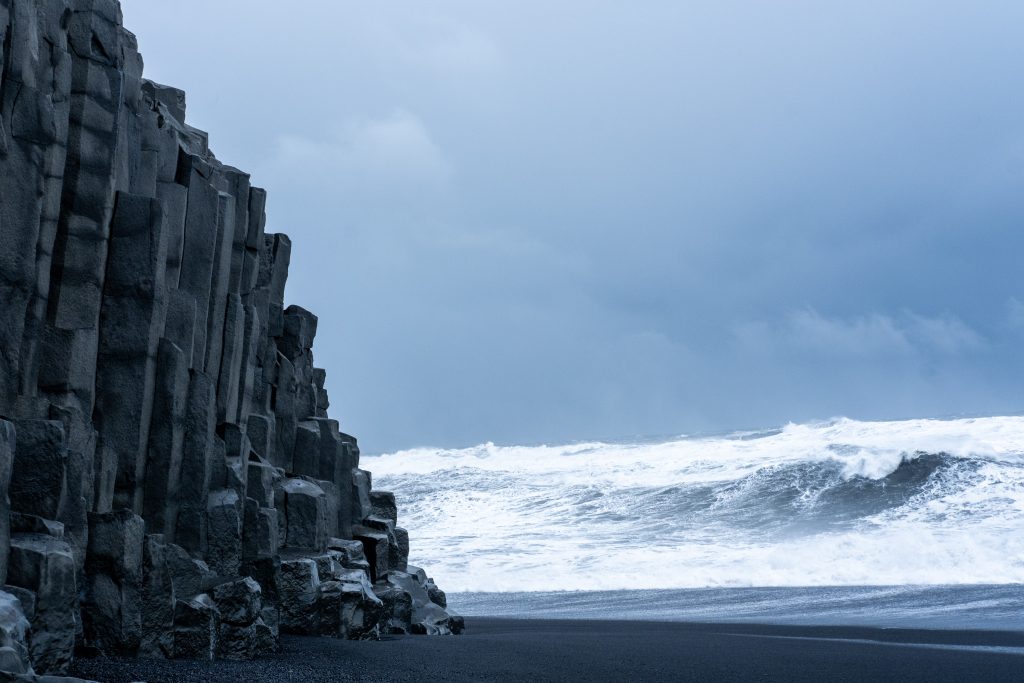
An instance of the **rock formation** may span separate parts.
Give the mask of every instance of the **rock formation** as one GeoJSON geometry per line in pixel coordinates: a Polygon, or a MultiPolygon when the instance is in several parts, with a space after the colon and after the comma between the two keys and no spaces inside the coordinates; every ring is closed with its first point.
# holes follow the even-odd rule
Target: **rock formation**
{"type": "Polygon", "coordinates": [[[370,474],[359,468],[359,446],[329,415],[324,371],[313,366],[317,316],[297,306],[283,307],[291,244],[287,235],[265,232],[265,193],[243,172],[219,162],[210,150],[207,134],[186,124],[183,92],[144,80],[135,37],[123,28],[118,0],[0,0],[0,493],[0,671],[18,674],[64,673],[76,652],[165,657],[246,658],[276,649],[279,631],[368,639],[386,631],[444,633],[461,631],[461,619],[445,609],[444,596],[421,570],[407,565],[408,534],[398,525],[394,496],[372,490],[370,474]]]}

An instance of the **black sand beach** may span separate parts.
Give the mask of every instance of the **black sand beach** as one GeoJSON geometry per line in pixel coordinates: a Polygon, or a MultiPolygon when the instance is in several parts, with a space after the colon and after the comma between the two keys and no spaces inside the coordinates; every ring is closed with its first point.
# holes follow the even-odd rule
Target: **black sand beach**
{"type": "Polygon", "coordinates": [[[325,638],[283,637],[281,654],[251,662],[172,662],[128,660],[77,660],[73,674],[110,683],[141,681],[156,683],[215,681],[224,683],[362,681],[924,681],[1019,681],[1024,679],[1024,632],[927,630],[606,621],[590,620],[526,620],[471,618],[464,635],[456,637],[391,637],[379,642],[350,642],[325,638]]]}

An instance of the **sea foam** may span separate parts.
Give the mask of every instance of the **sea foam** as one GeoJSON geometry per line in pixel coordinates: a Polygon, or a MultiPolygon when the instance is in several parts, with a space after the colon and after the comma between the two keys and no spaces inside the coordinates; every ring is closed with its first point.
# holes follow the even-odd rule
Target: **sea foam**
{"type": "Polygon", "coordinates": [[[417,449],[366,458],[380,488],[394,490],[401,502],[401,524],[415,532],[410,562],[430,567],[441,585],[454,592],[655,589],[709,587],[1024,583],[1024,416],[971,419],[868,422],[843,419],[814,424],[790,424],[780,429],[642,443],[583,443],[525,447],[488,444],[466,449],[417,449]]]}

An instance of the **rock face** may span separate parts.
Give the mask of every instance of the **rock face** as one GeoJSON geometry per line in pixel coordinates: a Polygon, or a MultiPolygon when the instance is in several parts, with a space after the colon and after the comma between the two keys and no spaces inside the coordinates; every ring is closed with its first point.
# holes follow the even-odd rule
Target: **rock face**
{"type": "Polygon", "coordinates": [[[279,631],[371,639],[384,631],[458,633],[462,620],[445,610],[444,593],[408,562],[408,533],[398,525],[398,504],[391,493],[372,491],[369,473],[359,469],[358,442],[329,417],[324,371],[313,364],[317,317],[299,306],[283,306],[292,243],[286,235],[265,232],[265,193],[243,172],[219,162],[209,148],[208,135],[186,124],[183,92],[144,80],[135,37],[123,28],[117,0],[0,0],[0,389],[0,672],[20,675],[63,674],[76,651],[149,657],[248,658],[276,649],[279,631]]]}

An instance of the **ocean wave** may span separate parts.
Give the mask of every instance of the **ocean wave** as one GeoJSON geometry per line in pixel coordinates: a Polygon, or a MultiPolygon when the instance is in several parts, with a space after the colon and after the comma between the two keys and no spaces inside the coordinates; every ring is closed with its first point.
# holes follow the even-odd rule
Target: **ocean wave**
{"type": "Polygon", "coordinates": [[[367,458],[377,486],[394,490],[401,501],[402,524],[414,531],[411,562],[427,565],[449,590],[463,591],[663,589],[716,586],[775,586],[1024,583],[1024,422],[1020,416],[971,419],[869,422],[841,419],[815,424],[791,424],[776,430],[709,437],[684,437],[655,443],[585,443],[525,447],[488,444],[466,449],[417,449],[367,458]]]}

